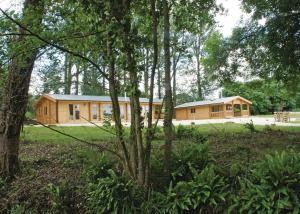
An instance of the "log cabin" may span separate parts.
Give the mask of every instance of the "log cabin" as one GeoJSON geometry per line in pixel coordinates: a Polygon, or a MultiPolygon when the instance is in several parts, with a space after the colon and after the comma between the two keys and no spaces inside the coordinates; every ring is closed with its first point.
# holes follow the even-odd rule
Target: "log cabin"
{"type": "Polygon", "coordinates": [[[226,97],[218,99],[213,100],[201,101],[191,102],[182,104],[175,107],[176,116],[176,120],[187,120],[210,119],[226,118],[241,117],[245,117],[250,116],[250,109],[251,101],[248,100],[239,96],[234,96],[230,97],[226,97]]]}
{"type": "MultiPolygon", "coordinates": [[[[100,122],[107,118],[112,118],[112,104],[110,96],[93,96],[73,95],[43,94],[37,101],[35,105],[36,111],[36,117],[37,121],[46,124],[76,124],[94,122],[100,122]]],[[[130,102],[128,97],[119,97],[120,111],[122,121],[130,121],[130,102]]],[[[159,110],[162,104],[162,100],[158,99],[153,99],[153,118],[156,119],[159,114],[159,110]]],[[[148,110],[148,106],[149,100],[146,98],[140,98],[141,110],[142,116],[145,116],[148,110]]]]}

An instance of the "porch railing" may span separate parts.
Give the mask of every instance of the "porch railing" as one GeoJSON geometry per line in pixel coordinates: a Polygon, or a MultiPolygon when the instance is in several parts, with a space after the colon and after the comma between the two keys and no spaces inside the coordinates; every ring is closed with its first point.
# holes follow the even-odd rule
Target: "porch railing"
{"type": "Polygon", "coordinates": [[[218,112],[211,112],[211,117],[217,118],[222,117],[224,116],[224,112],[222,111],[218,112]]]}

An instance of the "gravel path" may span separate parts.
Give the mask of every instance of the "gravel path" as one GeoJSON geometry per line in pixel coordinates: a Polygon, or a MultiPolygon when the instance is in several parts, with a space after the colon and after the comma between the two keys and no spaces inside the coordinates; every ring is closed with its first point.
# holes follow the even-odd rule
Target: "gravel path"
{"type": "MultiPolygon", "coordinates": [[[[191,123],[198,124],[207,124],[226,123],[230,123],[230,122],[243,124],[248,123],[252,120],[255,125],[267,125],[288,126],[300,126],[300,123],[290,123],[274,122],[274,118],[270,117],[260,117],[252,116],[250,117],[244,117],[225,119],[213,119],[193,120],[173,120],[173,124],[176,125],[180,125],[178,124],[185,125],[190,125],[191,123]]],[[[78,124],[60,124],[57,126],[94,126],[93,124],[87,123],[82,123],[78,124]]],[[[158,124],[159,126],[163,126],[163,120],[160,120],[158,124]]],[[[124,126],[128,126],[131,124],[127,122],[124,122],[123,124],[124,126]]],[[[296,120],[296,118],[291,118],[292,122],[296,120]]],[[[102,125],[102,123],[97,123],[97,125],[102,125]]]]}

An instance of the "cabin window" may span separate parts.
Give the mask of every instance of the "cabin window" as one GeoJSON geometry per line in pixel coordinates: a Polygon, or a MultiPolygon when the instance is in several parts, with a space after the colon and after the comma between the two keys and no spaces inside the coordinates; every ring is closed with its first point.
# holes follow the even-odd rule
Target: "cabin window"
{"type": "Polygon", "coordinates": [[[191,108],[191,113],[196,113],[196,109],[195,108],[191,108]]]}
{"type": "Polygon", "coordinates": [[[132,119],[131,118],[131,109],[130,105],[127,105],[127,108],[128,120],[132,119]]]}
{"type": "Polygon", "coordinates": [[[228,111],[232,111],[232,105],[231,104],[227,104],[226,107],[227,112],[228,111]]]}
{"type": "Polygon", "coordinates": [[[149,112],[148,106],[141,106],[141,116],[145,117],[143,118],[147,117],[148,110],[149,112]]]}
{"type": "Polygon", "coordinates": [[[97,104],[93,104],[92,107],[92,117],[94,120],[97,119],[97,113],[98,109],[97,104]]]}
{"type": "Polygon", "coordinates": [[[44,108],[44,115],[47,115],[48,114],[48,110],[46,105],[44,108]]]}
{"type": "Polygon", "coordinates": [[[80,119],[80,105],[79,104],[75,104],[75,119],[78,120],[80,119]]]}
{"type": "Polygon", "coordinates": [[[248,108],[247,104],[242,104],[242,110],[248,110],[248,108]]]}
{"type": "Polygon", "coordinates": [[[112,108],[110,104],[104,104],[103,107],[103,113],[104,117],[111,117],[112,115],[112,108]]]}
{"type": "Polygon", "coordinates": [[[73,104],[69,104],[69,120],[73,120],[74,118],[73,104]]]}
{"type": "Polygon", "coordinates": [[[124,105],[120,105],[120,115],[121,119],[124,119],[125,117],[125,106],[124,105]]]}
{"type": "Polygon", "coordinates": [[[221,111],[221,107],[218,105],[216,106],[212,106],[212,112],[220,112],[221,111]]]}

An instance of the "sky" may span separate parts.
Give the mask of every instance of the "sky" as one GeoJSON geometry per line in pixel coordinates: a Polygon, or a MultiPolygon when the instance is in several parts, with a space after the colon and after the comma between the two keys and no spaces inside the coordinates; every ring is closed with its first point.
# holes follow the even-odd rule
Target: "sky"
{"type": "MultiPolygon", "coordinates": [[[[217,4],[222,4],[226,12],[224,14],[216,16],[217,26],[218,24],[217,30],[218,30],[222,33],[224,37],[229,37],[234,27],[238,25],[240,21],[245,15],[242,10],[241,7],[241,0],[217,0],[217,4]]],[[[25,0],[0,0],[0,7],[5,10],[9,9],[10,10],[21,10],[22,8],[22,2],[25,0]]],[[[35,86],[39,81],[34,73],[33,73],[31,82],[35,82],[35,86]]],[[[35,89],[36,87],[31,85],[30,90],[31,93],[35,93],[35,89]]],[[[187,83],[190,82],[189,76],[187,80],[182,80],[182,82],[186,81],[187,83]]],[[[216,93],[214,93],[213,97],[217,96],[218,92],[217,90],[216,93]]],[[[182,84],[185,85],[189,85],[187,84],[182,84]]]]}

